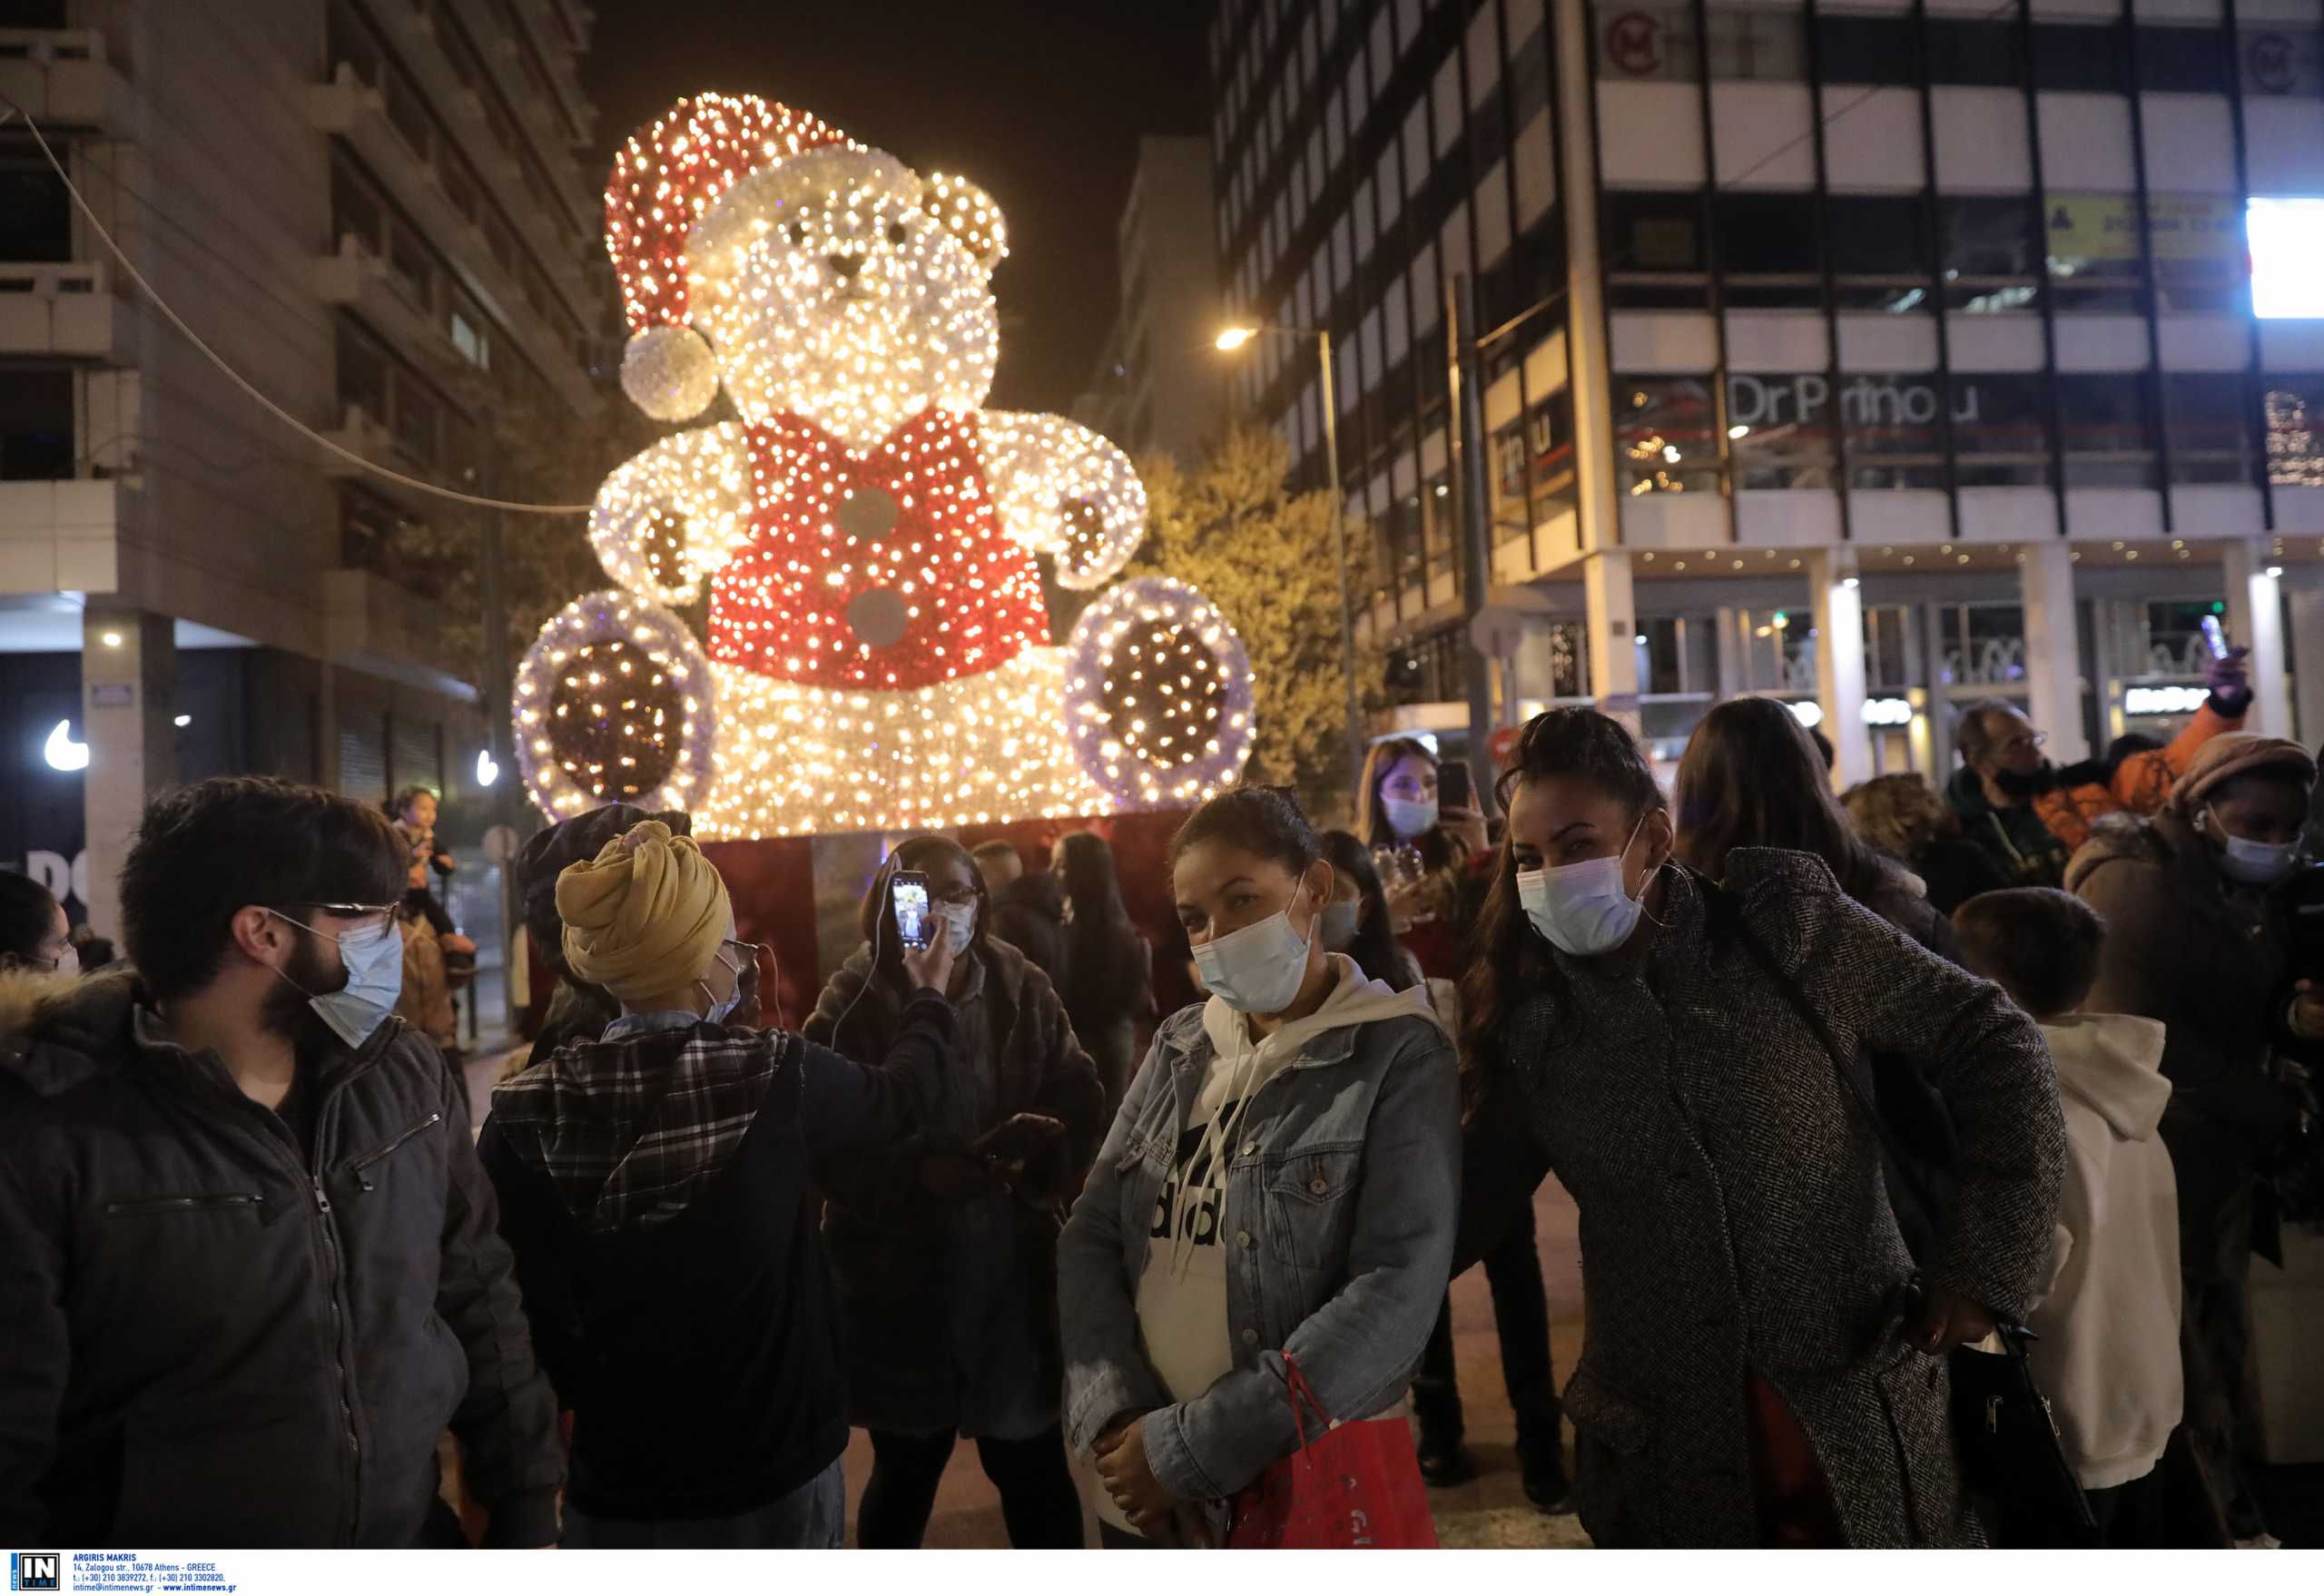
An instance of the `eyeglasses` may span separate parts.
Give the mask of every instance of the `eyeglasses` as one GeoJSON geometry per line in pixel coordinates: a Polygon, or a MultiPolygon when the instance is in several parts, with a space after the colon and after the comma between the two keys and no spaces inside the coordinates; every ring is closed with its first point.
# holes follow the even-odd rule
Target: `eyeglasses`
{"type": "Polygon", "coordinates": [[[2047,744],[2047,733],[2040,731],[2033,731],[2017,734],[2001,743],[2002,752],[2013,753],[2022,750],[2038,750],[2047,744]]]}
{"type": "Polygon", "coordinates": [[[980,894],[974,886],[956,885],[939,891],[932,890],[931,895],[933,901],[954,905],[971,903],[977,901],[980,894]]]}
{"type": "MultiPolygon", "coordinates": [[[[391,919],[400,907],[397,903],[378,904],[314,901],[295,901],[283,906],[288,909],[300,909],[316,911],[337,918],[363,922],[357,930],[369,930],[391,919]]],[[[334,933],[317,932],[327,936],[334,933]]]]}

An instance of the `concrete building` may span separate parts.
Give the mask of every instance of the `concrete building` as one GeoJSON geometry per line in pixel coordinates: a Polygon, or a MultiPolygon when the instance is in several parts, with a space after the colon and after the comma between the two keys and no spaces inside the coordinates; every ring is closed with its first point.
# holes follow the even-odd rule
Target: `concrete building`
{"type": "Polygon", "coordinates": [[[1323,403],[1336,406],[1347,510],[1369,553],[1360,628],[1395,644],[1396,721],[1459,734],[1471,665],[1447,406],[1446,287],[1468,278],[1482,330],[1509,329],[1482,350],[1492,602],[1522,619],[1492,669],[1503,718],[1575,698],[1633,714],[1665,759],[1718,696],[1781,694],[1835,736],[1845,780],[1905,766],[1949,773],[1952,704],[1998,694],[2024,702],[2067,761],[2127,730],[2166,732],[2198,701],[2205,616],[2255,652],[2254,728],[2324,739],[2324,325],[2310,282],[2324,177],[2324,7],[2297,0],[2030,0],[1996,10],[1990,0],[1223,0],[1213,15],[1214,148],[1225,291],[1239,318],[1333,331],[1337,392],[1322,394],[1311,349],[1281,338],[1249,346],[1238,399],[1277,426],[1320,483],[1323,403]]]}
{"type": "MultiPolygon", "coordinates": [[[[0,86],[28,108],[112,234],[162,298],[266,396],[366,459],[455,488],[490,487],[495,419],[536,416],[568,427],[602,402],[589,366],[611,303],[591,272],[598,226],[596,184],[578,159],[595,120],[574,70],[593,17],[572,0],[16,0],[0,10],[0,86]]],[[[373,799],[410,782],[446,790],[448,823],[469,813],[486,726],[478,685],[450,666],[434,638],[445,596],[467,573],[415,567],[399,527],[463,513],[331,459],[246,399],[135,291],[20,127],[0,127],[0,686],[10,768],[0,786],[0,859],[43,875],[103,931],[114,930],[112,882],[129,829],[150,793],[216,771],[270,771],[373,799]]]]}
{"type": "Polygon", "coordinates": [[[1074,415],[1136,456],[1158,450],[1191,466],[1220,429],[1226,376],[1208,355],[1221,321],[1210,142],[1203,136],[1143,136],[1130,193],[1118,223],[1120,299],[1117,321],[1074,415]]]}

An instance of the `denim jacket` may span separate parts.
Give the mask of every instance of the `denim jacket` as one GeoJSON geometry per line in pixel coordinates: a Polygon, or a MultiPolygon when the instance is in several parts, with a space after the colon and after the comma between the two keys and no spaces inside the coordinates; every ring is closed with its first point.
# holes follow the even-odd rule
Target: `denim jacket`
{"type": "Polygon", "coordinates": [[[1230,1497],[1300,1444],[1283,1370],[1288,1353],[1334,1420],[1374,1417],[1400,1400],[1421,1355],[1445,1290],[1457,1217],[1460,1151],[1455,1053],[1438,1026],[1420,1013],[1324,1031],[1254,1093],[1227,1165],[1227,1222],[1236,1227],[1226,1256],[1229,1334],[1236,1365],[1196,1400],[1173,1404],[1142,1353],[1134,1299],[1147,1259],[1153,1215],[1179,1134],[1215,1055],[1198,1004],[1167,1020],[1129,1089],[1059,1241],[1060,1308],[1069,1442],[1083,1455],[1123,1413],[1144,1409],[1146,1457],[1157,1480],[1185,1501],[1230,1497]]]}

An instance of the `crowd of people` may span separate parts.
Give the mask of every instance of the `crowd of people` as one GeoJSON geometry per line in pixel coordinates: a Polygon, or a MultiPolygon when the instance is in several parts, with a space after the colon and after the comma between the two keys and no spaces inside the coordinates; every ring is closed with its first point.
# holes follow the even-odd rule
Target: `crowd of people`
{"type": "Polygon", "coordinates": [[[1525,1496],[1607,1546],[2271,1545],[2237,1441],[2249,1418],[2247,1281],[2324,1025],[2299,903],[2324,900],[2300,852],[2318,768],[2299,745],[2237,730],[2249,695],[2231,659],[2179,738],[2059,770],[2021,712],[1997,702],[1965,713],[1953,783],[1888,775],[1836,797],[1823,756],[1783,704],[1748,697],[1709,712],[1666,791],[1629,729],[1590,708],[1555,708],[1527,724],[1491,789],[1418,740],[1375,744],[1346,831],[1321,831],[1284,791],[1233,788],[1189,814],[1169,846],[1167,882],[1201,1000],[1166,1017],[1107,842],[1077,832],[1038,871],[1012,846],[921,834],[890,850],[859,906],[859,941],[795,1033],[759,1011],[760,957],[684,815],[612,805],[542,831],[517,863],[524,920],[559,981],[536,1045],[473,1128],[446,1001],[476,952],[443,910],[432,793],[375,807],[264,778],[196,783],[151,805],[120,877],[126,960],[84,958],[62,909],[28,878],[0,874],[0,1250],[20,1305],[0,1352],[0,1538],[15,1544],[831,1548],[847,1537],[842,1453],[862,1428],[873,1458],[853,1524],[862,1547],[921,1545],[948,1459],[970,1439],[1017,1547],[1107,1546],[1249,1545],[1255,1493],[1326,1424],[1361,1438],[1388,1494],[1472,1477],[1446,1288],[1460,1269],[1484,1265],[1525,1496]],[[1954,1427],[1958,1361],[2026,1347],[2087,1516],[1994,1492],[1989,1457],[1954,1427]],[[1579,1207],[1586,1323],[1561,1394],[1534,1222],[1535,1190],[1552,1175],[1579,1207]],[[457,1443],[465,1522],[438,1487],[445,1433],[457,1443]],[[898,877],[925,892],[925,916],[899,918],[898,877]]]}

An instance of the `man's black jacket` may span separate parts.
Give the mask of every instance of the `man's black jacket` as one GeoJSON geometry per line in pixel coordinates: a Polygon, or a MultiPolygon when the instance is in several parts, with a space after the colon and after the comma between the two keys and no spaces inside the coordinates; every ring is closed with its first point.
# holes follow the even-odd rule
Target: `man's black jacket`
{"type": "Polygon", "coordinates": [[[178,1047],[131,975],[95,979],[47,1005],[0,1056],[0,1267],[11,1286],[7,1328],[0,1337],[0,1542],[95,1547],[410,1546],[419,1539],[438,1488],[437,1440],[448,1425],[462,1443],[467,1488],[491,1512],[493,1545],[551,1544],[563,1465],[552,1393],[537,1370],[490,1187],[470,1140],[464,1088],[431,1045],[392,1020],[354,1051],[335,1050],[312,1075],[314,1145],[305,1158],[282,1118],[241,1094],[217,1057],[178,1047]]]}

